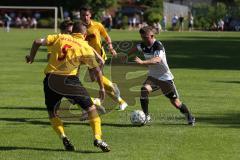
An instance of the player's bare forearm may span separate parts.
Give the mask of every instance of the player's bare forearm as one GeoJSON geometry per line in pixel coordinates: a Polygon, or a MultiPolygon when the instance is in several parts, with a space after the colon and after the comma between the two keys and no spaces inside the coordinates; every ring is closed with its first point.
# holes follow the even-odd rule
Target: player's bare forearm
{"type": "Polygon", "coordinates": [[[136,57],[135,60],[136,63],[144,65],[147,65],[159,63],[161,60],[161,58],[159,57],[154,57],[150,59],[146,60],[142,60],[138,57],[136,57]]]}
{"type": "Polygon", "coordinates": [[[28,63],[32,63],[33,62],[35,57],[38,50],[41,45],[42,44],[37,43],[37,41],[35,40],[32,45],[30,52],[31,53],[24,58],[26,58],[26,62],[28,63]]]}
{"type": "Polygon", "coordinates": [[[137,48],[135,47],[133,48],[131,48],[130,51],[126,53],[127,54],[120,58],[120,59],[122,63],[127,63],[129,58],[130,56],[131,58],[131,55],[137,51],[137,48]]]}
{"type": "Polygon", "coordinates": [[[98,61],[100,65],[104,65],[105,61],[93,48],[93,50],[97,60],[97,63],[98,61]]]}
{"type": "Polygon", "coordinates": [[[108,45],[109,50],[114,57],[115,55],[116,57],[117,53],[113,47],[111,39],[108,35],[107,37],[106,35],[105,40],[108,45]]]}
{"type": "Polygon", "coordinates": [[[46,40],[44,39],[38,39],[34,41],[31,48],[30,53],[30,54],[25,57],[26,61],[26,62],[31,64],[34,60],[35,57],[38,50],[41,45],[46,45],[46,40]]]}

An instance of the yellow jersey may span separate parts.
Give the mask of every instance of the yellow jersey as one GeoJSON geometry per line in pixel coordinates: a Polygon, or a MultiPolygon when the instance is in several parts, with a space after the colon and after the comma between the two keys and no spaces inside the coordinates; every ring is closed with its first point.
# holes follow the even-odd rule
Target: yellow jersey
{"type": "Polygon", "coordinates": [[[107,59],[106,54],[102,46],[102,41],[101,39],[102,37],[105,38],[109,35],[108,34],[104,27],[101,23],[91,20],[89,25],[87,27],[87,34],[86,39],[91,47],[93,47],[100,56],[105,60],[107,59]]]}
{"type": "Polygon", "coordinates": [[[92,48],[89,46],[87,42],[81,39],[77,39],[68,34],[60,34],[56,35],[50,35],[46,37],[47,46],[51,46],[51,55],[47,66],[45,69],[45,74],[52,73],[52,74],[65,75],[76,75],[78,70],[79,65],[84,64],[88,65],[89,68],[94,68],[99,66],[96,60],[95,55],[92,48]]]}

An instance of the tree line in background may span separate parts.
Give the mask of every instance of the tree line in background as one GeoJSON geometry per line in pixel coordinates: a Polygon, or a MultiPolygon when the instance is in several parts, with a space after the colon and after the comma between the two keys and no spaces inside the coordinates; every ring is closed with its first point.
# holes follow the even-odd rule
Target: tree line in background
{"type": "MultiPolygon", "coordinates": [[[[213,3],[213,5],[201,4],[194,5],[192,8],[192,12],[195,18],[194,19],[194,24],[195,28],[206,30],[214,30],[214,27],[216,27],[217,23],[220,19],[224,20],[226,28],[229,24],[233,20],[240,20],[240,0],[214,0],[213,3]]],[[[228,28],[225,29],[229,30],[228,29],[228,28]]]]}
{"type": "MultiPolygon", "coordinates": [[[[191,11],[194,17],[194,28],[199,29],[209,30],[219,19],[223,19],[227,22],[233,19],[240,19],[240,0],[213,0],[212,5],[204,4],[199,4],[192,6],[191,11]]],[[[1,0],[0,5],[4,5],[15,6],[17,5],[22,6],[36,6],[36,4],[39,6],[61,6],[65,10],[71,11],[79,9],[81,6],[86,5],[91,6],[94,12],[95,19],[101,20],[102,12],[107,9],[112,8],[120,8],[124,6],[129,5],[130,1],[125,0],[70,0],[53,0],[49,1],[35,0],[36,1],[28,0],[21,0],[20,4],[18,0],[1,0]]],[[[130,5],[138,6],[142,6],[141,20],[151,25],[161,21],[163,17],[163,0],[132,0],[130,5]]],[[[123,20],[123,25],[127,25],[129,19],[128,15],[124,15],[120,13],[116,15],[123,20]]]]}

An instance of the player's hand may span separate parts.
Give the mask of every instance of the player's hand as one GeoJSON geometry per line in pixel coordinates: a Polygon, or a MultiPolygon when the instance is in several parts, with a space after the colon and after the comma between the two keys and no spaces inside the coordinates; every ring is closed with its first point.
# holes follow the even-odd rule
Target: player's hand
{"type": "Polygon", "coordinates": [[[109,50],[114,58],[115,57],[117,56],[117,51],[116,53],[115,49],[111,48],[109,48],[109,50]]]}
{"type": "Polygon", "coordinates": [[[106,95],[105,90],[106,89],[102,88],[99,90],[99,97],[101,100],[102,102],[105,98],[105,93],[106,95]]]}
{"type": "Polygon", "coordinates": [[[25,57],[26,63],[30,63],[29,64],[33,63],[33,60],[31,56],[30,55],[26,55],[25,57]]]}
{"type": "Polygon", "coordinates": [[[139,64],[143,64],[143,62],[140,58],[136,56],[135,58],[135,62],[139,64]]]}

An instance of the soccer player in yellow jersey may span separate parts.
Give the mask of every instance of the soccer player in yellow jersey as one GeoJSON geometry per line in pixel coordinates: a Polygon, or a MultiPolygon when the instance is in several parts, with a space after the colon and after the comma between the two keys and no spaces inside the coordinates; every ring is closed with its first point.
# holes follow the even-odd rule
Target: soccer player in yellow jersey
{"type": "MultiPolygon", "coordinates": [[[[59,27],[60,29],[60,33],[58,34],[70,34],[72,33],[73,23],[71,20],[63,20],[65,21],[61,22],[59,27]]],[[[93,102],[97,107],[98,112],[100,113],[104,113],[106,112],[105,108],[101,106],[101,102],[99,98],[95,98],[91,97],[91,99],[93,102]]],[[[52,46],[47,46],[47,52],[48,52],[47,56],[47,60],[49,60],[50,56],[52,51],[51,50],[52,46]]],[[[83,34],[82,32],[83,36],[80,37],[85,37],[81,39],[85,39],[86,29],[83,34]]],[[[88,114],[83,114],[85,115],[85,119],[87,118],[86,115],[88,114]]],[[[103,61],[102,59],[99,61],[103,61]]],[[[99,55],[98,58],[100,58],[99,55]]],[[[81,116],[80,120],[82,118],[81,116]]]]}
{"type": "MultiPolygon", "coordinates": [[[[71,34],[72,33],[73,23],[71,20],[63,20],[65,21],[61,22],[59,27],[60,29],[60,34],[71,34]]],[[[51,50],[52,46],[47,46],[47,50],[48,54],[47,56],[47,60],[49,60],[50,55],[52,51],[51,50]]]]}
{"type": "MultiPolygon", "coordinates": [[[[89,45],[93,47],[100,56],[105,60],[107,59],[106,54],[102,45],[102,40],[101,38],[103,37],[108,45],[109,49],[109,50],[113,56],[116,56],[117,54],[112,45],[112,42],[110,37],[107,33],[104,27],[101,23],[94,21],[91,18],[91,10],[90,8],[85,6],[80,9],[80,15],[81,20],[87,27],[87,35],[86,40],[88,41],[89,45]]],[[[116,85],[113,84],[109,79],[104,76],[103,77],[103,81],[106,92],[114,101],[118,102],[120,106],[119,107],[120,110],[126,110],[124,109],[128,106],[127,104],[120,96],[119,90],[116,85]]],[[[92,74],[90,69],[90,75],[92,77],[92,80],[94,80],[94,76],[93,78],[92,74]]]]}
{"type": "MultiPolygon", "coordinates": [[[[101,69],[100,69],[93,50],[88,44],[87,42],[80,39],[76,39],[70,35],[66,34],[58,34],[56,35],[50,35],[43,39],[38,39],[34,41],[29,55],[26,56],[26,62],[31,64],[34,60],[34,58],[37,52],[39,47],[45,45],[52,46],[52,51],[47,67],[45,68],[45,72],[46,76],[43,83],[44,83],[45,103],[46,104],[50,120],[55,130],[59,135],[61,137],[66,150],[70,150],[71,151],[75,150],[69,139],[67,137],[64,132],[63,124],[59,118],[56,112],[58,106],[60,101],[64,97],[71,99],[77,104],[81,106],[82,108],[88,112],[89,122],[93,132],[94,136],[94,145],[100,148],[104,152],[109,152],[110,149],[107,143],[102,140],[101,121],[100,117],[99,117],[95,106],[92,102],[88,93],[81,83],[79,79],[76,75],[80,64],[87,64],[89,68],[93,69],[98,83],[100,87],[99,94],[100,98],[103,100],[105,96],[105,90],[103,86],[101,69]]],[[[73,27],[73,33],[78,33],[86,27],[79,23],[75,23],[73,27]]]]}

